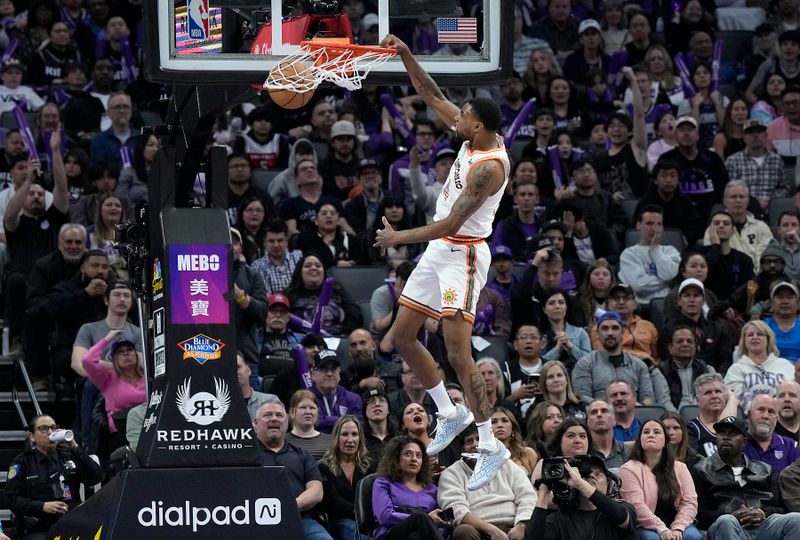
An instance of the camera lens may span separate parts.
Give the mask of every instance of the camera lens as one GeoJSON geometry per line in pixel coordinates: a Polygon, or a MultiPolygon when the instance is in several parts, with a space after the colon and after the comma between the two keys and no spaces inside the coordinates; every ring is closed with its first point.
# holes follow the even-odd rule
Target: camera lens
{"type": "Polygon", "coordinates": [[[560,479],[564,477],[565,470],[563,464],[557,463],[547,464],[543,469],[543,477],[550,479],[560,479]]]}
{"type": "Polygon", "coordinates": [[[127,234],[128,240],[131,244],[136,245],[144,245],[146,238],[146,233],[145,228],[141,225],[135,224],[128,227],[127,234]]]}

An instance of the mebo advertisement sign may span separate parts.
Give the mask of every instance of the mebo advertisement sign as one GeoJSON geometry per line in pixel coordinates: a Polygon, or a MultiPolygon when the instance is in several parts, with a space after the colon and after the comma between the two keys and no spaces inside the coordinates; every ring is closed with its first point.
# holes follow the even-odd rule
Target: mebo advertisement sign
{"type": "Polygon", "coordinates": [[[170,270],[169,276],[171,324],[226,324],[230,322],[229,305],[224,295],[228,292],[228,245],[170,245],[168,249],[170,270]]]}

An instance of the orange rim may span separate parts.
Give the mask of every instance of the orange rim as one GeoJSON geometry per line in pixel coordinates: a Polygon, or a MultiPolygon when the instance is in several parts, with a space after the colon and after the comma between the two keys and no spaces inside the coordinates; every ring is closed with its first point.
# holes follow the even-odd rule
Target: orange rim
{"type": "Polygon", "coordinates": [[[302,41],[300,46],[307,46],[311,52],[325,48],[335,51],[351,51],[360,55],[366,54],[367,52],[371,52],[395,56],[397,52],[395,49],[371,46],[358,45],[340,42],[333,39],[320,38],[310,41],[302,41]]]}

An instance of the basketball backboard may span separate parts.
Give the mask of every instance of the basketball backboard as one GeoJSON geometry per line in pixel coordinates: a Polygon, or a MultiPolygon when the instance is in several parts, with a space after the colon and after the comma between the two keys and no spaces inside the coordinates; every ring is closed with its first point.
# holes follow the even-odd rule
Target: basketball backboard
{"type": "MultiPolygon", "coordinates": [[[[502,81],[510,76],[513,36],[513,0],[159,0],[143,2],[145,17],[145,74],[151,81],[178,84],[262,84],[269,71],[286,55],[296,51],[301,41],[314,37],[351,37],[354,43],[376,46],[383,36],[392,33],[404,39],[423,67],[442,86],[471,86],[502,81]]],[[[395,58],[372,71],[364,84],[396,84],[408,81],[401,59],[395,58]]]]}

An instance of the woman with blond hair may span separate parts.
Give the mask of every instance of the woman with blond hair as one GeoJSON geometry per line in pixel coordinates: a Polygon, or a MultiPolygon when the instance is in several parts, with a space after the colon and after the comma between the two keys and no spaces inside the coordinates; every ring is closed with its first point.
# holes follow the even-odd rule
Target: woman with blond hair
{"type": "MultiPolygon", "coordinates": [[[[728,370],[723,382],[728,389],[733,391],[741,403],[744,410],[748,411],[753,397],[758,394],[767,394],[774,396],[779,385],[785,381],[794,380],[794,368],[791,362],[779,356],[774,332],[765,322],[758,320],[748,322],[743,326],[738,347],[738,358],[728,370]]],[[[782,286],[780,283],[772,295],[782,286]]]]}
{"type": "Polygon", "coordinates": [[[671,56],[663,46],[657,44],[651,46],[645,54],[643,64],[650,74],[652,83],[656,90],[656,96],[662,94],[666,96],[673,107],[677,107],[684,99],[684,95],[680,78],[675,74],[671,56]]]}
{"type": "Polygon", "coordinates": [[[536,404],[542,401],[548,401],[559,405],[563,410],[566,416],[586,420],[585,408],[578,397],[574,392],[568,370],[563,362],[556,360],[549,360],[543,365],[540,373],[539,386],[541,393],[540,399],[537,399],[536,404]]]}
{"type": "Polygon", "coordinates": [[[363,429],[357,418],[352,415],[344,415],[338,419],[333,428],[331,444],[319,464],[319,469],[323,479],[323,488],[324,494],[320,510],[326,512],[331,533],[335,540],[351,540],[355,538],[356,526],[354,518],[354,507],[356,487],[360,480],[370,473],[371,465],[366,447],[363,429]]]}
{"type": "Polygon", "coordinates": [[[528,476],[532,473],[533,469],[538,461],[539,457],[533,448],[527,447],[524,442],[519,424],[511,411],[503,407],[494,407],[490,418],[493,432],[496,438],[508,448],[511,454],[511,460],[525,470],[528,476]]]}
{"type": "Polygon", "coordinates": [[[548,95],[548,90],[550,82],[553,77],[562,75],[562,70],[552,51],[549,47],[540,47],[533,50],[529,57],[526,71],[522,74],[525,87],[523,94],[523,99],[528,100],[534,97],[537,99],[537,103],[544,103],[548,95]]]}

